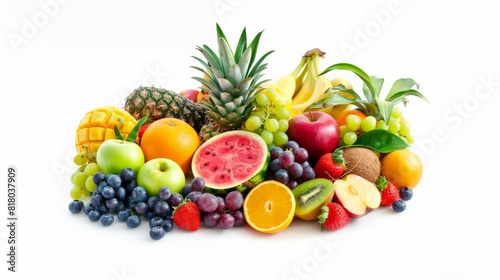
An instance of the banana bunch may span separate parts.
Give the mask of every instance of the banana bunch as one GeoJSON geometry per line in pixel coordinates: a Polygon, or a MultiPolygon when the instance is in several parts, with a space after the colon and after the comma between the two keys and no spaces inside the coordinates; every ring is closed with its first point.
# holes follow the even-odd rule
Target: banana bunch
{"type": "Polygon", "coordinates": [[[316,48],[309,51],[302,57],[306,59],[303,71],[299,74],[295,80],[295,91],[292,97],[291,115],[292,117],[303,113],[310,105],[324,97],[325,92],[332,86],[331,80],[324,76],[318,76],[321,72],[319,64],[320,58],[323,58],[325,53],[316,48]]]}
{"type": "Polygon", "coordinates": [[[278,94],[279,98],[288,101],[290,105],[289,109],[291,110],[292,98],[296,91],[296,88],[301,86],[301,84],[297,84],[297,81],[303,79],[304,73],[304,68],[307,62],[306,57],[302,57],[299,63],[294,70],[290,73],[273,81],[269,81],[262,84],[261,87],[265,90],[269,90],[274,91],[278,94]]]}

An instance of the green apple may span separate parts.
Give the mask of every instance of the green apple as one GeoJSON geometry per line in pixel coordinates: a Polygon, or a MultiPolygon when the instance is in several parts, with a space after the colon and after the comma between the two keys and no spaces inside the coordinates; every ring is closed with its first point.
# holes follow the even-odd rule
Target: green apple
{"type": "Polygon", "coordinates": [[[96,160],[100,170],[105,174],[119,174],[123,168],[130,168],[137,174],[142,165],[145,163],[145,158],[142,150],[139,145],[133,142],[115,139],[108,139],[101,144],[97,151],[96,160]]]}
{"type": "Polygon", "coordinates": [[[148,161],[140,168],[137,177],[137,184],[145,188],[148,194],[148,196],[157,195],[160,188],[166,186],[170,188],[171,192],[181,193],[186,183],[186,178],[182,169],[175,161],[165,158],[156,158],[148,161]]]}

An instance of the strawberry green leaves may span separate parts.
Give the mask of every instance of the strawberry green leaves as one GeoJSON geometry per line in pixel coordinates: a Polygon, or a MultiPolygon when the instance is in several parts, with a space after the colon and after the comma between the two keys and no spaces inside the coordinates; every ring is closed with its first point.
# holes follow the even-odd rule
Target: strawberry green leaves
{"type": "Polygon", "coordinates": [[[344,70],[352,72],[363,81],[363,91],[364,99],[353,90],[347,89],[342,85],[332,87],[326,91],[327,96],[309,106],[308,109],[318,108],[322,108],[339,105],[346,105],[350,104],[354,105],[364,112],[368,116],[373,116],[378,120],[382,119],[387,123],[391,116],[394,105],[402,102],[405,103],[408,96],[415,96],[427,102],[429,102],[425,96],[418,91],[419,84],[411,78],[402,78],[395,81],[391,87],[385,98],[381,97],[381,93],[384,83],[384,79],[369,75],[359,67],[348,63],[338,63],[328,67],[318,75],[323,75],[334,70],[344,70]],[[342,92],[350,93],[350,97],[345,97],[338,94],[329,94],[331,93],[342,92]]]}
{"type": "MultiPolygon", "coordinates": [[[[140,127],[145,124],[148,120],[149,116],[149,112],[144,117],[138,120],[136,124],[132,129],[130,133],[124,137],[121,133],[120,129],[115,125],[114,127],[115,137],[116,139],[125,141],[134,142],[137,137],[140,127]]],[[[123,119],[119,117],[118,121],[122,124],[123,124],[123,119]]]]}

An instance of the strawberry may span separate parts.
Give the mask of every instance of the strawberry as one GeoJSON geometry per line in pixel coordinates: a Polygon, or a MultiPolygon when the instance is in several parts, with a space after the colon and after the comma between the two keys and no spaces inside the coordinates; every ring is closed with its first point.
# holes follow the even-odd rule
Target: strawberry
{"type": "Polygon", "coordinates": [[[138,133],[138,137],[141,138],[142,138],[143,135],[145,131],[149,126],[150,124],[151,126],[151,123],[147,123],[147,124],[142,125],[139,130],[138,133]]]}
{"type": "Polygon", "coordinates": [[[189,200],[186,200],[183,202],[174,209],[173,216],[173,222],[179,227],[186,230],[191,231],[195,231],[199,229],[201,222],[200,211],[197,205],[193,202],[189,200]]]}
{"type": "Polygon", "coordinates": [[[381,201],[380,205],[383,206],[390,206],[394,203],[393,202],[399,199],[400,199],[399,189],[391,182],[386,179],[385,177],[381,176],[377,180],[376,184],[381,194],[381,201]]]}
{"type": "Polygon", "coordinates": [[[341,157],[341,154],[335,153],[329,153],[323,154],[317,162],[314,167],[315,175],[316,173],[316,178],[323,178],[328,179],[332,181],[339,178],[343,175],[345,170],[345,166],[341,157]]]}
{"type": "Polygon", "coordinates": [[[336,230],[341,228],[347,225],[351,220],[350,216],[344,207],[338,203],[334,202],[329,202],[322,207],[318,219],[321,225],[321,230],[327,229],[328,230],[336,230]]]}
{"type": "Polygon", "coordinates": [[[136,140],[137,145],[138,144],[140,144],[140,140],[141,140],[143,135],[145,131],[151,123],[148,123],[143,125],[139,128],[136,140]]]}

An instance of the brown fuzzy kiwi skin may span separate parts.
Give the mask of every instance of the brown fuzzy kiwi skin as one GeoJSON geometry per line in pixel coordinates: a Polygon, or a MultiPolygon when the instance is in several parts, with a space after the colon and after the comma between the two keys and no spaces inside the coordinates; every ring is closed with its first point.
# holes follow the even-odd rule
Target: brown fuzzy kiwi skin
{"type": "Polygon", "coordinates": [[[344,175],[351,174],[356,174],[366,179],[371,182],[375,183],[381,174],[381,163],[379,158],[377,154],[372,150],[368,148],[362,147],[348,147],[343,149],[342,150],[342,155],[344,159],[344,163],[346,168],[344,175]]]}

